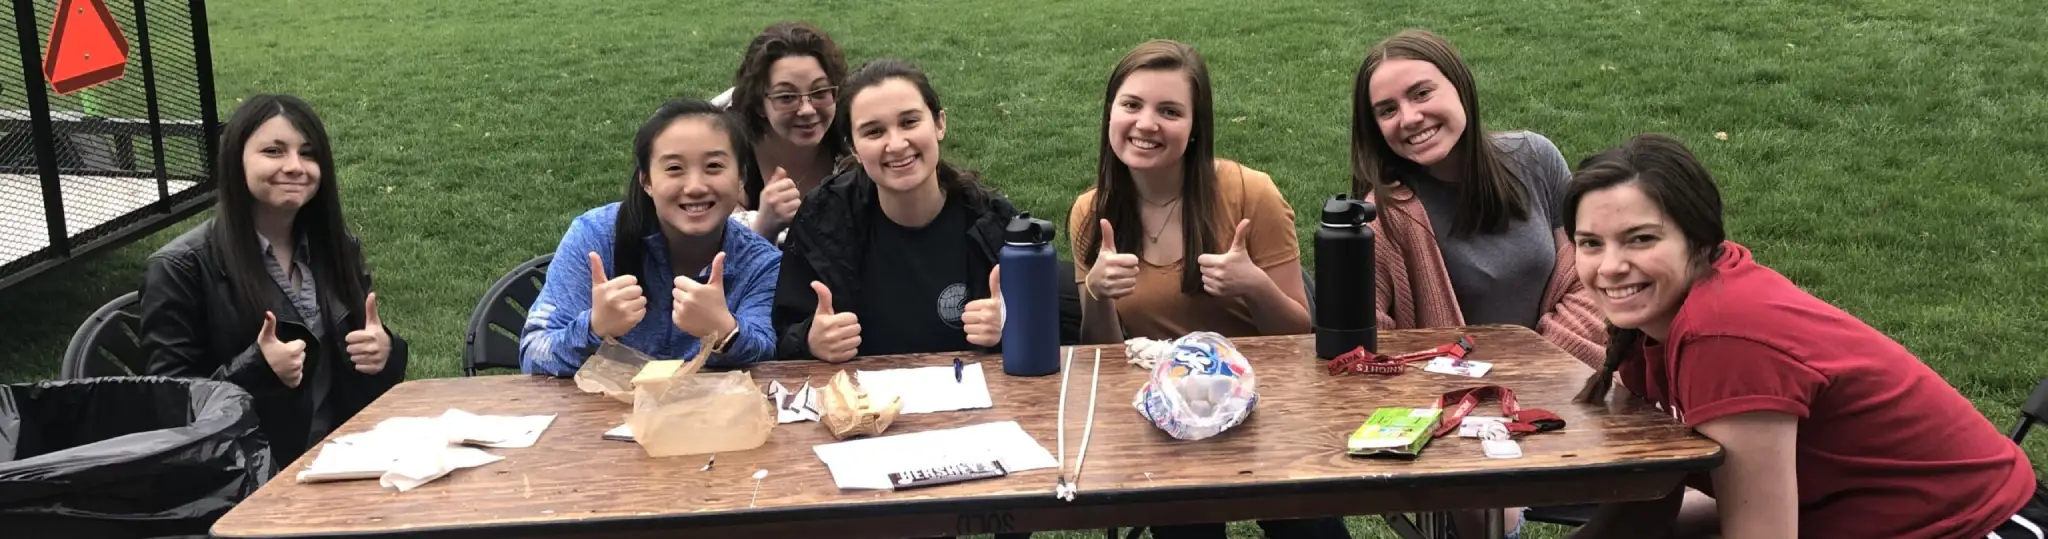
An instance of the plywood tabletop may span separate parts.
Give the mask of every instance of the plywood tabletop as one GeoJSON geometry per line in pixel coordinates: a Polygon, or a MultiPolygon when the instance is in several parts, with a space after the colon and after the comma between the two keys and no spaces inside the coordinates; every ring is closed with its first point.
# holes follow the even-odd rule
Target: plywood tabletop
{"type": "MultiPolygon", "coordinates": [[[[600,433],[622,424],[629,405],[579,391],[567,380],[517,375],[411,381],[398,386],[335,432],[337,436],[366,430],[388,417],[438,415],[450,408],[487,415],[559,415],[534,448],[488,450],[506,460],[460,471],[406,493],[381,488],[372,480],[298,485],[292,479],[317,453],[309,452],[218,522],[213,533],[223,537],[302,537],[434,532],[450,536],[681,536],[709,530],[883,536],[933,533],[934,521],[961,522],[939,533],[1160,521],[1193,521],[1472,507],[1557,504],[1651,497],[1675,485],[1680,476],[1719,465],[1720,447],[1660,413],[1643,407],[1617,408],[1569,403],[1591,369],[1524,328],[1486,325],[1472,328],[1382,332],[1381,343],[1389,353],[1427,349],[1469,333],[1477,345],[1471,358],[1495,363],[1481,380],[1412,370],[1399,376],[1327,375],[1307,335],[1234,339],[1257,375],[1259,402],[1249,420],[1217,436],[1199,441],[1174,440],[1140,416],[1131,403],[1150,373],[1127,363],[1123,345],[1104,346],[1093,432],[1078,499],[1068,503],[1052,497],[1056,469],[1029,470],[1001,478],[906,491],[841,491],[811,447],[836,441],[815,421],[778,425],[762,448],[719,454],[712,470],[701,472],[706,456],[650,458],[634,443],[603,440],[600,433]],[[1476,440],[1452,437],[1434,440],[1417,460],[1362,459],[1345,455],[1344,440],[1377,407],[1428,407],[1445,391],[1481,385],[1504,385],[1515,390],[1523,407],[1549,409],[1568,421],[1566,429],[1522,437],[1522,459],[1487,459],[1476,440]],[[754,472],[768,470],[755,499],[754,472]]],[[[749,369],[757,383],[822,383],[837,371],[948,365],[957,357],[984,364],[994,408],[900,416],[884,435],[958,427],[994,421],[1015,421],[1055,455],[1060,376],[1014,377],[1001,374],[1000,356],[929,354],[865,358],[837,366],[814,361],[768,363],[749,369]]],[[[1068,459],[1076,459],[1095,347],[1077,347],[1068,397],[1068,459]]],[[[1474,415],[1498,412],[1488,401],[1474,415]]]]}

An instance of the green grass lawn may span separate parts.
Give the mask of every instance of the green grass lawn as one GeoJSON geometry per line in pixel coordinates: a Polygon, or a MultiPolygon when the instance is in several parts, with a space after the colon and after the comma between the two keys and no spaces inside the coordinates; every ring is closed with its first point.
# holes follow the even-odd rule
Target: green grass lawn
{"type": "MultiPolygon", "coordinates": [[[[1423,26],[1449,36],[1473,64],[1489,129],[1533,129],[1553,139],[1572,162],[1642,131],[1662,131],[1684,139],[1718,176],[1733,238],[1754,248],[1760,260],[1905,343],[2003,426],[2043,373],[2048,298],[2037,292],[2048,279],[2048,153],[2048,69],[2044,3],[2024,0],[1860,0],[1708,2],[1685,0],[1384,0],[1372,2],[977,2],[591,1],[214,0],[209,7],[222,116],[250,92],[290,92],[310,100],[326,118],[335,141],[347,213],[366,244],[386,321],[413,342],[412,378],[456,376],[464,320],[489,282],[522,260],[552,250],[572,215],[619,197],[628,169],[631,132],[666,97],[713,95],[727,87],[746,41],[763,26],[788,17],[810,20],[834,34],[853,64],[886,55],[924,65],[949,109],[945,158],[977,170],[1021,207],[1062,223],[1070,202],[1093,181],[1101,97],[1109,68],[1132,46],[1154,36],[1189,41],[1207,56],[1214,80],[1219,154],[1272,174],[1294,206],[1306,246],[1320,201],[1348,186],[1349,91],[1365,48],[1402,27],[1423,26]]],[[[144,258],[190,223],[0,293],[0,382],[52,378],[72,329],[96,306],[137,286],[144,258]]],[[[2048,435],[2027,444],[2038,470],[2048,458],[2048,435]]],[[[1385,533],[1378,525],[1359,520],[1360,537],[1385,533]]]]}

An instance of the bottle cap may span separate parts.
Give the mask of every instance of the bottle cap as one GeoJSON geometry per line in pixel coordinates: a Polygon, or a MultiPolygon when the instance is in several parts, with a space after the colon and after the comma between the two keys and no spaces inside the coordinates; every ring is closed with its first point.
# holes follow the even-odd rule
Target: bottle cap
{"type": "Polygon", "coordinates": [[[1368,222],[1372,221],[1376,216],[1376,206],[1362,200],[1352,199],[1346,194],[1339,194],[1326,201],[1323,210],[1321,221],[1323,226],[1344,228],[1364,226],[1368,222]]]}
{"type": "Polygon", "coordinates": [[[1010,221],[1004,232],[1004,242],[1009,245],[1036,246],[1048,244],[1054,239],[1055,230],[1051,223],[1045,220],[1032,218],[1030,212],[1022,212],[1010,221]]]}

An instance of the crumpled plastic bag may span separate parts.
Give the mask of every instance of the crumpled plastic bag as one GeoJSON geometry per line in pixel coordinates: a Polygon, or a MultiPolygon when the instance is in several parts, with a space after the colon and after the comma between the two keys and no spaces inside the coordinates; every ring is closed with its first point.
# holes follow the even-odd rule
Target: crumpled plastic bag
{"type": "Polygon", "coordinates": [[[1174,349],[1170,359],[1160,362],[1153,368],[1151,378],[1135,395],[1134,406],[1142,416],[1176,439],[1197,440],[1213,436],[1239,424],[1253,412],[1257,400],[1255,375],[1249,362],[1227,338],[1212,332],[1196,332],[1172,341],[1174,349]]]}
{"type": "Polygon", "coordinates": [[[708,346],[695,358],[679,366],[671,362],[650,362],[674,369],[664,376],[642,377],[631,393],[633,410],[627,422],[634,439],[652,458],[746,450],[762,446],[776,423],[774,411],[762,391],[747,372],[737,371],[704,374],[699,372],[708,360],[708,346]]]}
{"type": "Polygon", "coordinates": [[[828,430],[835,439],[843,440],[855,436],[875,436],[881,434],[893,421],[903,408],[900,396],[891,396],[887,402],[877,402],[854,383],[846,371],[842,370],[833,376],[829,383],[821,389],[823,413],[819,420],[828,430]]]}
{"type": "Polygon", "coordinates": [[[596,353],[587,359],[574,375],[573,379],[579,389],[587,393],[598,393],[629,404],[634,402],[634,387],[632,380],[644,367],[656,359],[610,338],[605,338],[596,353]]]}

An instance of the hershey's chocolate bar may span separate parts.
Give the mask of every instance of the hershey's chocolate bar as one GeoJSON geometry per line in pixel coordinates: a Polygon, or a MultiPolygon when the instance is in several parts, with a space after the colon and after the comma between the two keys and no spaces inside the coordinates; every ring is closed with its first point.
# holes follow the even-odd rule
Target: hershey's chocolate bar
{"type": "Polygon", "coordinates": [[[1007,472],[999,461],[981,461],[901,471],[888,474],[889,482],[894,490],[903,490],[934,486],[973,480],[1006,476],[1007,472]]]}

